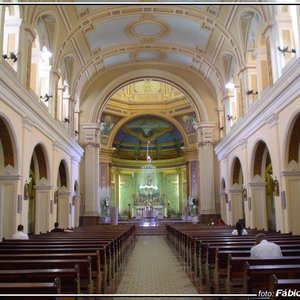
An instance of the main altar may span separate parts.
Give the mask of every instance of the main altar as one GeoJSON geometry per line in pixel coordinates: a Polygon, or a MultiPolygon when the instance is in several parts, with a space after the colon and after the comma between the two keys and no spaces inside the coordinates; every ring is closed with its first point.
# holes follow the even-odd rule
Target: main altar
{"type": "Polygon", "coordinates": [[[158,195],[154,197],[150,196],[146,197],[143,196],[145,195],[139,195],[134,197],[133,202],[133,209],[132,213],[133,217],[137,218],[138,219],[143,219],[151,217],[159,219],[163,219],[166,214],[166,210],[164,204],[163,198],[162,197],[158,195]]]}
{"type": "Polygon", "coordinates": [[[143,176],[139,187],[139,191],[138,195],[133,195],[133,216],[139,219],[155,218],[162,219],[165,214],[164,204],[164,200],[160,193],[157,185],[157,181],[156,177],[155,168],[149,164],[143,168],[143,176]]]}

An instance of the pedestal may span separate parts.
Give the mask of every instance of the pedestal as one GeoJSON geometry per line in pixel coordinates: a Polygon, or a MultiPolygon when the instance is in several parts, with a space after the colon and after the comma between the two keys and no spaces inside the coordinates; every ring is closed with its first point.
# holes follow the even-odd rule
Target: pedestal
{"type": "Polygon", "coordinates": [[[116,207],[110,207],[110,224],[113,225],[118,225],[118,208],[116,207]]]}

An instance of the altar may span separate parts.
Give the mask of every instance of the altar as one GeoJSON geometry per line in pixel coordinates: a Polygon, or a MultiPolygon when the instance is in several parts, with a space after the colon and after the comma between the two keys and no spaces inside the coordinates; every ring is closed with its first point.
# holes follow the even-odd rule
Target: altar
{"type": "Polygon", "coordinates": [[[141,205],[137,205],[133,207],[133,217],[135,217],[137,219],[153,218],[162,219],[164,218],[164,207],[163,205],[149,206],[141,205]]]}

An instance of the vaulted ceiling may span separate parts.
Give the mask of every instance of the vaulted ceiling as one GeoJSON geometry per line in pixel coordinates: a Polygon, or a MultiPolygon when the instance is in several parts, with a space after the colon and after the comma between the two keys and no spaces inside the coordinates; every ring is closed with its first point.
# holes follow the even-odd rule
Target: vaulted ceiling
{"type": "Polygon", "coordinates": [[[60,59],[71,45],[76,49],[80,64],[72,68],[77,94],[86,83],[90,82],[100,74],[116,67],[133,65],[147,63],[153,66],[177,66],[193,72],[197,76],[208,83],[215,98],[222,98],[225,90],[225,85],[232,70],[237,64],[241,69],[245,58],[244,53],[247,42],[248,29],[254,15],[264,19],[264,12],[262,6],[256,5],[223,5],[198,1],[199,5],[194,4],[185,5],[181,2],[177,5],[168,5],[161,1],[159,3],[147,4],[137,1],[122,5],[122,1],[118,1],[118,4],[104,5],[96,5],[90,4],[72,6],[62,5],[58,6],[58,10],[69,30],[69,35],[64,37],[60,51],[60,59]]]}

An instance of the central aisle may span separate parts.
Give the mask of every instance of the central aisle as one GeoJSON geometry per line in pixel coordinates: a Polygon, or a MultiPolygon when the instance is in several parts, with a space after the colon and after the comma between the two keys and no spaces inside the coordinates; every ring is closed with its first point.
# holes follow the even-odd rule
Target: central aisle
{"type": "Polygon", "coordinates": [[[133,252],[130,257],[119,286],[116,292],[118,294],[199,294],[186,274],[163,236],[138,236],[133,252]]]}

